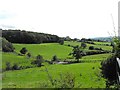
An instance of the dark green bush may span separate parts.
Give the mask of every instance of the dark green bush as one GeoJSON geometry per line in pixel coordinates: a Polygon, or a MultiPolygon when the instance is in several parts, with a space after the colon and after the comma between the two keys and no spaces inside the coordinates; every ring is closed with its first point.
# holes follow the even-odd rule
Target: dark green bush
{"type": "Polygon", "coordinates": [[[64,40],[62,39],[61,39],[57,42],[61,45],[65,44],[64,43],[64,40]]]}
{"type": "Polygon", "coordinates": [[[58,59],[56,55],[53,56],[51,61],[58,61],[58,59]]]}
{"type": "Polygon", "coordinates": [[[120,58],[120,40],[116,37],[114,38],[113,49],[113,53],[115,54],[111,54],[113,55],[106,60],[101,63],[101,72],[103,75],[103,77],[107,79],[106,83],[106,87],[110,87],[108,86],[118,84],[117,82],[118,76],[117,75],[117,71],[120,70],[116,67],[118,66],[116,58],[120,58]]]}
{"type": "Polygon", "coordinates": [[[4,38],[2,38],[2,51],[5,52],[13,52],[14,51],[14,47],[13,47],[12,43],[11,43],[4,38]]]}
{"type": "Polygon", "coordinates": [[[13,67],[12,65],[12,70],[19,70],[21,68],[17,65],[19,64],[14,63],[13,67]]]}
{"type": "Polygon", "coordinates": [[[44,60],[42,56],[41,55],[37,55],[36,58],[37,59],[30,63],[32,64],[36,64],[37,67],[41,67],[44,60]]]}
{"type": "Polygon", "coordinates": [[[27,57],[30,58],[31,57],[31,53],[27,53],[27,57]]]}
{"type": "Polygon", "coordinates": [[[94,46],[90,46],[89,49],[90,50],[94,50],[94,46]]]}
{"type": "Polygon", "coordinates": [[[11,66],[10,62],[6,62],[6,70],[11,70],[11,66]]]}
{"type": "Polygon", "coordinates": [[[28,50],[24,47],[20,50],[21,55],[22,54],[26,54],[28,50]]]}
{"type": "Polygon", "coordinates": [[[101,68],[101,73],[102,73],[104,78],[106,78],[109,83],[109,84],[113,84],[116,83],[117,78],[116,69],[116,57],[117,56],[113,55],[111,56],[106,60],[101,62],[101,66],[100,70],[101,68]]]}
{"type": "Polygon", "coordinates": [[[87,44],[83,42],[81,42],[81,46],[82,48],[86,48],[87,46],[87,44]]]}

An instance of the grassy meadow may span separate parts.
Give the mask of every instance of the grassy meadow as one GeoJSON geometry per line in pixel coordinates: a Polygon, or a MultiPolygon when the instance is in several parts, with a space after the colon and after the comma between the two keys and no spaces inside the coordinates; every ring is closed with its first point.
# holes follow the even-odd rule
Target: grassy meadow
{"type": "MultiPolygon", "coordinates": [[[[13,53],[6,53],[2,52],[2,68],[5,69],[6,67],[5,63],[8,62],[10,62],[12,66],[15,62],[16,63],[21,66],[30,66],[33,68],[29,68],[20,70],[11,70],[3,72],[3,78],[2,76],[3,81],[3,85],[2,83],[3,88],[38,88],[43,87],[43,88],[47,87],[51,87],[54,88],[49,84],[51,84],[49,80],[48,75],[46,71],[46,67],[47,68],[50,75],[53,79],[60,79],[60,75],[63,75],[68,72],[73,74],[75,77],[75,88],[105,88],[105,79],[102,78],[100,73],[100,69],[98,68],[102,67],[100,65],[101,61],[106,60],[106,58],[110,56],[110,53],[84,56],[79,60],[84,61],[83,63],[67,64],[66,65],[60,64],[54,64],[50,65],[46,63],[42,63],[45,65],[41,67],[35,67],[35,66],[31,64],[31,61],[35,59],[35,55],[36,56],[39,54],[43,56],[44,60],[51,60],[54,55],[55,55],[61,60],[69,60],[69,57],[72,57],[67,55],[71,52],[72,52],[72,47],[67,46],[68,44],[71,45],[76,46],[74,45],[79,45],[82,43],[78,42],[65,41],[63,46],[57,43],[53,43],[35,44],[13,44],[15,48],[15,52],[13,53]],[[21,49],[21,48],[26,47],[29,53],[30,52],[32,56],[31,58],[29,58],[26,56],[19,56],[18,54],[21,49]]],[[[104,50],[112,51],[112,47],[110,46],[106,46],[103,44],[107,44],[104,42],[98,42],[100,43],[94,42],[98,44],[92,45],[94,44],[87,44],[87,48],[84,50],[88,51],[89,46],[100,47],[104,50]]],[[[108,44],[110,44],[110,43],[106,43],[108,44]]],[[[74,60],[74,58],[71,59],[74,60]]]]}
{"type": "MultiPolygon", "coordinates": [[[[99,74],[98,67],[101,65],[98,63],[80,63],[82,64],[78,64],[62,65],[53,65],[47,66],[49,72],[52,77],[52,78],[59,79],[59,74],[63,74],[67,72],[72,73],[75,75],[75,87],[78,88],[78,87],[83,88],[87,87],[88,88],[92,88],[90,87],[97,88],[99,87],[104,88],[105,86],[105,80],[103,78],[99,77],[97,77],[97,74],[99,74]],[[93,68],[94,66],[94,70],[93,68]]],[[[40,67],[42,68],[34,68],[22,70],[10,71],[4,72],[3,77],[3,87],[11,88],[12,87],[18,88],[22,87],[29,88],[40,88],[41,86],[42,84],[47,83],[45,84],[49,83],[48,77],[46,71],[45,72],[45,67],[40,67]]],[[[43,87],[45,88],[45,86],[42,86],[43,87]]]]}
{"type": "Polygon", "coordinates": [[[16,50],[16,52],[19,52],[20,51],[22,47],[26,47],[29,53],[30,52],[33,56],[37,56],[39,54],[43,56],[45,58],[43,59],[47,59],[49,60],[53,57],[52,56],[56,55],[59,57],[57,58],[63,59],[67,58],[68,54],[72,51],[72,48],[71,47],[63,46],[57,43],[50,43],[46,44],[14,44],[14,46],[16,50]]]}
{"type": "MultiPolygon", "coordinates": [[[[106,44],[110,45],[110,43],[108,42],[94,42],[95,44],[96,45],[92,44],[87,44],[86,42],[87,46],[85,50],[90,51],[92,50],[89,50],[89,46],[94,46],[96,48],[103,48],[101,49],[111,51],[112,49],[112,47],[111,46],[107,46],[103,45],[106,44]]],[[[65,45],[70,45],[74,46],[79,45],[80,47],[81,43],[82,42],[78,42],[74,41],[76,42],[70,41],[65,41],[65,45]]]]}

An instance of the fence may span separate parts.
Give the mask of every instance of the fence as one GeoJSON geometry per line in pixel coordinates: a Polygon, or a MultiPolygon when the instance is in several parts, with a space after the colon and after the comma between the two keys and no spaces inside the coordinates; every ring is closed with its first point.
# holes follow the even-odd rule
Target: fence
{"type": "Polygon", "coordinates": [[[118,58],[116,58],[117,62],[116,65],[117,77],[117,82],[120,86],[120,59],[118,58]]]}

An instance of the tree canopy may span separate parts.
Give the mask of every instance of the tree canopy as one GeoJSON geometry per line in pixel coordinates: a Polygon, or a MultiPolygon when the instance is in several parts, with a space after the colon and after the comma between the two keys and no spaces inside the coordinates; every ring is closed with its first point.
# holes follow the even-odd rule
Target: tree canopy
{"type": "Polygon", "coordinates": [[[23,31],[19,30],[2,30],[2,37],[6,38],[6,39],[12,43],[19,43],[32,44],[45,43],[49,43],[58,42],[60,38],[56,35],[54,35],[42,33],[33,32],[27,31],[21,30],[23,31]]]}

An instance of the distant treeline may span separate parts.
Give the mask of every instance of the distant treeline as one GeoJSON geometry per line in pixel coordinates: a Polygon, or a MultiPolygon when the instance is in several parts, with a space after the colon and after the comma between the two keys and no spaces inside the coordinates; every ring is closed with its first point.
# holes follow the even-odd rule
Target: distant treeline
{"type": "Polygon", "coordinates": [[[2,30],[2,37],[6,38],[9,42],[13,43],[17,43],[32,44],[47,43],[59,42],[60,38],[56,35],[54,35],[42,33],[33,32],[21,30],[2,30]]]}

